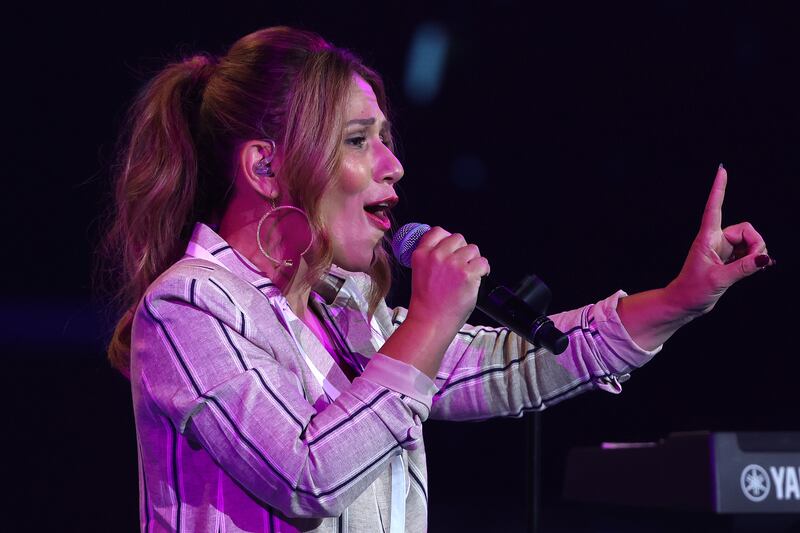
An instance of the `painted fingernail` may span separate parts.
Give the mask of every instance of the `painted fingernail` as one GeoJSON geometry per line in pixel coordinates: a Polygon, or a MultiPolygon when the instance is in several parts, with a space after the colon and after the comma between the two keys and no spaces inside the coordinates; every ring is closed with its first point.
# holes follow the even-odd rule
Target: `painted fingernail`
{"type": "Polygon", "coordinates": [[[766,267],[766,266],[770,265],[771,261],[770,257],[765,254],[764,254],[757,256],[755,259],[755,263],[757,267],[762,268],[766,267]]]}
{"type": "Polygon", "coordinates": [[[724,169],[724,166],[722,162],[720,163],[719,164],[718,169],[724,169]]]}

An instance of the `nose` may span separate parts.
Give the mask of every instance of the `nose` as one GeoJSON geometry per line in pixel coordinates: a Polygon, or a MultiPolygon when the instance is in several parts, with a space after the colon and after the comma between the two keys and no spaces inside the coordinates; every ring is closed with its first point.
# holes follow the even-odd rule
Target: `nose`
{"type": "Polygon", "coordinates": [[[404,176],[404,170],[402,165],[392,150],[384,144],[380,144],[379,160],[376,169],[375,180],[381,182],[386,182],[393,184],[399,181],[404,176]]]}

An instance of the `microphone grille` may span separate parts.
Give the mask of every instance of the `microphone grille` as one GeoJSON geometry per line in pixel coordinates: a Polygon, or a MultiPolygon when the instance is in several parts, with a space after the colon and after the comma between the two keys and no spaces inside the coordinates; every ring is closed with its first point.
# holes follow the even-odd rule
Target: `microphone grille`
{"type": "Polygon", "coordinates": [[[408,223],[401,227],[394,235],[392,242],[392,250],[395,257],[401,265],[411,268],[411,256],[416,248],[419,241],[425,233],[431,229],[430,225],[419,223],[408,223]]]}

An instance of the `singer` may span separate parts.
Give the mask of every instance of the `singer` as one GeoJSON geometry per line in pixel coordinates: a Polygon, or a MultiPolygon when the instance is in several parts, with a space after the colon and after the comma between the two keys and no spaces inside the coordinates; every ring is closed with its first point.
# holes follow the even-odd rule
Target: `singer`
{"type": "Polygon", "coordinates": [[[550,317],[569,337],[569,349],[560,355],[538,349],[507,329],[465,326],[490,263],[464,237],[437,227],[427,232],[412,255],[412,291],[408,308],[389,309],[383,300],[391,281],[389,259],[383,245],[403,168],[395,155],[382,78],[349,52],[335,47],[315,34],[277,26],[244,36],[221,57],[200,54],[166,66],[145,86],[132,106],[115,173],[115,216],[108,232],[106,256],[120,262],[122,314],[108,350],[113,365],[130,378],[137,433],[140,473],[141,531],[206,531],[425,532],[428,494],[422,424],[430,417],[461,421],[522,415],[594,388],[616,393],[631,371],[647,362],[679,327],[710,310],[733,283],[772,264],[761,236],[746,222],[722,229],[721,212],[727,176],[720,165],[698,233],[678,276],[666,287],[630,296],[620,291],[599,302],[550,317]]]}

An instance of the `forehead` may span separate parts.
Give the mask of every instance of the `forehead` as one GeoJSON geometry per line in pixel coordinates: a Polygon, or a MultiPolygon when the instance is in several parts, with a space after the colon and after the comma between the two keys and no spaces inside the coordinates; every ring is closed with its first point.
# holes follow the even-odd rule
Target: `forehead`
{"type": "Polygon", "coordinates": [[[375,118],[379,121],[386,120],[378,104],[376,95],[369,83],[360,76],[354,75],[351,81],[348,93],[348,99],[346,109],[347,119],[362,118],[375,118]]]}

